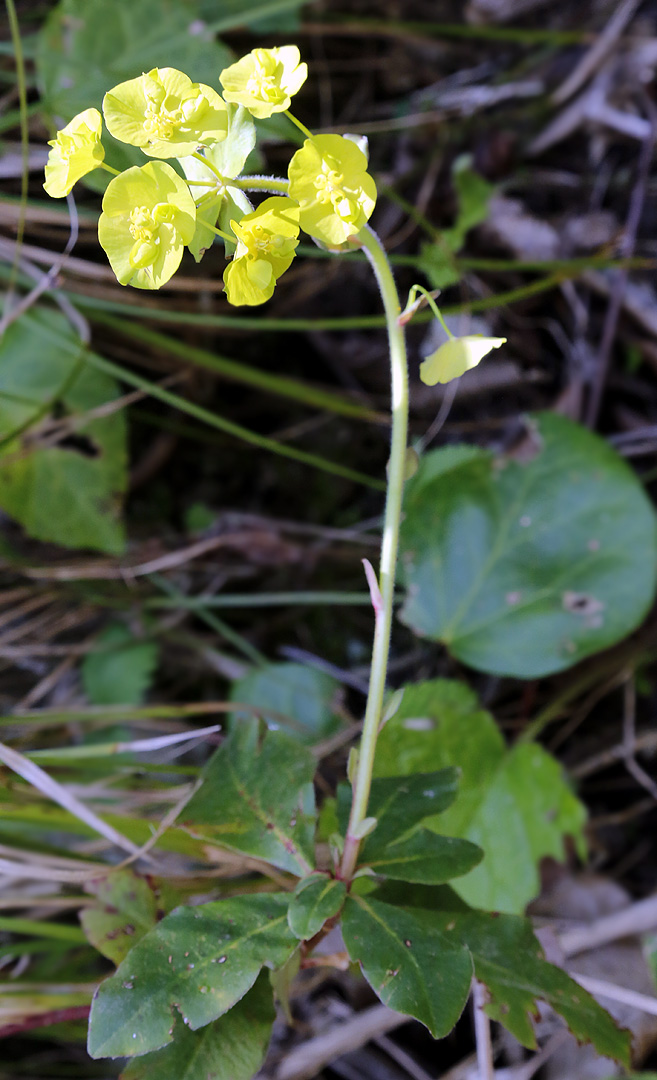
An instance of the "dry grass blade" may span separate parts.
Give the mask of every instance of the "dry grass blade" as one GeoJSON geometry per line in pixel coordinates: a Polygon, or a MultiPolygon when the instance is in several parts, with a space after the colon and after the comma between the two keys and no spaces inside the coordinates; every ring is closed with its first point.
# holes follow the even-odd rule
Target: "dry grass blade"
{"type": "Polygon", "coordinates": [[[100,818],[74,795],[50,776],[42,769],[23,755],[0,742],[0,758],[2,762],[45,795],[109,841],[133,855],[139,851],[137,846],[100,818]]]}

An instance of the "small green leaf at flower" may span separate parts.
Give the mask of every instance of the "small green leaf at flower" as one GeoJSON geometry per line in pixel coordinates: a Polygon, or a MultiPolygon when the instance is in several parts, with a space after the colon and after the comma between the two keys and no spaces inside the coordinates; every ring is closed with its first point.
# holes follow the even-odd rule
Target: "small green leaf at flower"
{"type": "Polygon", "coordinates": [[[75,116],[57,135],[56,139],[49,142],[51,148],[45,170],[45,178],[44,189],[51,197],[60,198],[68,195],[77,181],[98,167],[104,158],[104,150],[100,140],[102,127],[102,116],[96,108],[90,108],[75,116]]]}
{"type": "Polygon", "coordinates": [[[192,82],[188,76],[174,68],[154,68],[147,73],[119,84],[107,93],[103,101],[103,111],[109,132],[120,141],[140,147],[149,157],[168,158],[193,154],[199,146],[209,146],[226,138],[228,122],[225,103],[217,92],[205,84],[192,82]]]}
{"type": "MultiPolygon", "coordinates": [[[[179,161],[187,179],[194,182],[193,192],[197,205],[196,233],[189,247],[198,263],[217,235],[213,229],[219,221],[219,228],[226,233],[230,230],[230,220],[240,221],[243,216],[252,212],[253,207],[245,192],[220,180],[217,172],[228,181],[239,176],[256,142],[255,126],[252,117],[244,107],[230,103],[227,107],[228,126],[226,139],[201,151],[207,165],[196,155],[181,157],[179,161]]],[[[232,256],[235,250],[236,242],[232,245],[225,240],[226,256],[232,256]]]]}
{"type": "Polygon", "coordinates": [[[300,203],[300,227],[315,238],[330,245],[342,244],[362,229],[369,219],[374,209],[377,194],[375,182],[367,171],[367,157],[354,142],[340,135],[328,134],[308,139],[294,155],[289,166],[289,195],[300,203]]]}
{"type": "Polygon", "coordinates": [[[258,119],[269,118],[274,113],[283,112],[290,108],[291,100],[306,80],[308,72],[307,65],[301,62],[298,46],[291,45],[277,48],[257,48],[234,64],[222,71],[220,77],[226,101],[243,105],[258,119]]]}
{"type": "Polygon", "coordinates": [[[245,215],[239,222],[231,220],[231,227],[238,241],[235,256],[224,272],[224,279],[228,301],[234,305],[258,305],[269,299],[273,293],[276,282],[292,263],[298,242],[299,224],[299,208],[297,203],[283,195],[266,199],[253,213],[245,215]]]}
{"type": "Polygon", "coordinates": [[[423,383],[430,386],[440,383],[447,383],[475,367],[491,351],[500,347],[508,339],[487,337],[480,335],[470,335],[445,341],[438,349],[423,360],[420,369],[420,377],[423,383]]]}
{"type": "Polygon", "coordinates": [[[104,195],[99,223],[99,240],[120,283],[144,289],[158,289],[170,279],[179,266],[185,245],[191,243],[195,230],[196,208],[188,187],[184,180],[166,163],[155,161],[140,167],[133,167],[112,180],[104,195]]]}

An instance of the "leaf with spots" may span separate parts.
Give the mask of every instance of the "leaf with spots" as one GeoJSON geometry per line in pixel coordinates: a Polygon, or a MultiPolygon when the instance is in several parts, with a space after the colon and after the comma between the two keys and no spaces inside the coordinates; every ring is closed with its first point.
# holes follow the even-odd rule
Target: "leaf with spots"
{"type": "Polygon", "coordinates": [[[177,1018],[174,1028],[173,1043],[169,1046],[132,1060],[121,1074],[120,1080],[251,1080],[263,1062],[271,1035],[275,1012],[271,987],[267,975],[261,974],[254,985],[230,1011],[197,1031],[190,1030],[177,1018]]]}
{"type": "Polygon", "coordinates": [[[278,968],[285,963],[298,943],[287,924],[288,895],[253,894],[197,906],[177,908],[156,925],[130,952],[113,976],[102,983],[94,998],[90,1019],[88,1049],[92,1058],[142,1055],[172,1043],[175,1018],[179,1015],[192,1030],[197,1030],[228,1012],[251,989],[262,967],[278,968]]]}
{"type": "Polygon", "coordinates": [[[537,744],[517,744],[509,750],[491,714],[481,708],[471,689],[456,681],[434,680],[407,686],[400,707],[378,737],[374,773],[384,777],[404,771],[411,783],[417,770],[458,765],[461,771],[458,795],[452,805],[426,825],[436,832],[469,840],[484,850],[484,859],[469,874],[453,884],[456,891],[469,903],[486,909],[520,913],[540,889],[538,865],[542,857],[563,858],[563,837],[572,835],[582,856],[587,852],[583,832],[587,810],[570,789],[558,761],[537,744]]]}
{"type": "MultiPolygon", "coordinates": [[[[600,1055],[629,1063],[630,1033],[619,1029],[606,1011],[560,968],[546,962],[529,920],[518,916],[493,914],[469,909],[448,887],[434,888],[423,886],[412,888],[388,883],[374,895],[385,901],[405,905],[404,911],[411,910],[424,929],[448,935],[453,942],[467,948],[472,957],[476,978],[486,985],[490,998],[485,1011],[502,1024],[526,1047],[535,1048],[536,1040],[530,1017],[537,1014],[536,999],[543,1000],[562,1016],[578,1040],[592,1043],[600,1055]]],[[[368,898],[369,902],[382,904],[380,900],[368,898]]]]}
{"type": "Polygon", "coordinates": [[[535,455],[528,461],[495,459],[485,450],[456,453],[452,447],[427,453],[407,487],[401,531],[401,559],[407,593],[401,619],[419,634],[444,643],[455,657],[477,669],[499,675],[534,678],[561,671],[622,639],[641,622],[652,603],[657,579],[657,527],[655,511],[630,466],[599,436],[555,413],[542,413],[531,420],[535,455]]]}
{"type": "Polygon", "coordinates": [[[322,928],[327,920],[337,915],[343,904],[346,894],[346,888],[344,882],[331,878],[326,874],[315,873],[300,881],[290,902],[288,913],[289,926],[299,940],[308,940],[322,928]]]}
{"type": "Polygon", "coordinates": [[[345,905],[342,923],[343,936],[350,958],[361,965],[363,974],[383,1003],[391,1008],[415,1018],[425,1025],[436,1039],[449,1034],[457,1021],[468,997],[473,970],[471,957],[467,949],[457,940],[452,941],[450,932],[427,926],[411,911],[367,897],[350,897],[345,905]]]}
{"type": "Polygon", "coordinates": [[[152,883],[129,870],[110,872],[104,879],[89,884],[86,890],[95,894],[97,904],[82,909],[80,916],[81,925],[89,942],[100,952],[115,963],[122,961],[135,944],[156,924],[160,902],[152,883]]]}
{"type": "Polygon", "coordinates": [[[315,769],[314,759],[309,751],[281,732],[269,731],[262,734],[259,722],[252,718],[240,722],[204,768],[202,786],[186,806],[181,824],[194,836],[210,838],[219,845],[265,860],[282,869],[304,877],[314,866],[315,807],[312,782],[315,769]]]}

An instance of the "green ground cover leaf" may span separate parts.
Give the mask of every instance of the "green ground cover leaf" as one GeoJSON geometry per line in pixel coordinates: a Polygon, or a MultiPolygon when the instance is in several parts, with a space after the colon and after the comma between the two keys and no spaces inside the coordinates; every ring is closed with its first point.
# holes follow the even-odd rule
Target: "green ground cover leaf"
{"type": "Polygon", "coordinates": [[[298,943],[287,924],[288,896],[275,894],[253,894],[197,906],[177,908],[156,925],[130,952],[113,976],[102,983],[94,999],[90,1019],[88,1050],[92,1057],[135,1056],[159,1049],[172,1042],[174,1019],[178,1013],[193,1031],[227,1013],[250,990],[263,966],[275,968],[285,963],[298,943]]]}
{"type": "Polygon", "coordinates": [[[485,859],[465,877],[454,883],[454,888],[468,903],[486,909],[520,914],[539,890],[538,862],[547,855],[562,860],[564,835],[573,836],[583,857],[586,851],[583,830],[587,811],[568,786],[558,762],[539,745],[526,743],[508,749],[495,721],[465,684],[447,680],[435,680],[407,686],[399,709],[380,733],[375,760],[375,775],[408,774],[412,783],[415,771],[458,765],[461,771],[457,800],[428,825],[437,832],[467,839],[483,848],[485,859]]]}
{"type": "Polygon", "coordinates": [[[560,968],[546,962],[529,920],[522,917],[477,911],[467,908],[450,888],[414,887],[388,884],[367,899],[373,905],[379,896],[387,902],[405,905],[404,912],[412,910],[421,926],[443,933],[456,945],[466,946],[472,956],[476,977],[488,988],[491,999],[485,1010],[491,1017],[501,1023],[525,1046],[535,1049],[536,1041],[530,1017],[536,1013],[535,999],[545,1000],[564,1019],[578,1040],[592,1043],[600,1054],[628,1064],[629,1060],[630,1034],[617,1027],[610,1015],[581,987],[560,968]]]}
{"type": "Polygon", "coordinates": [[[345,905],[342,921],[344,939],[351,959],[360,964],[365,977],[381,1000],[391,1008],[414,1017],[424,1024],[435,1038],[443,1037],[452,1030],[462,1011],[469,993],[473,969],[470,954],[460,943],[451,941],[449,933],[432,928],[416,918],[415,913],[369,897],[350,897],[345,905]]]}
{"type": "Polygon", "coordinates": [[[97,906],[83,908],[80,913],[80,921],[88,941],[101,953],[116,964],[120,963],[134,946],[157,922],[160,901],[155,892],[152,882],[128,870],[110,872],[107,877],[88,886],[88,890],[96,896],[97,906]]]}
{"type": "MultiPolygon", "coordinates": [[[[336,714],[334,705],[340,692],[340,683],[328,674],[298,663],[286,662],[269,664],[261,669],[255,669],[231,685],[231,700],[265,709],[272,709],[272,716],[262,715],[270,727],[282,729],[304,742],[312,744],[335,733],[340,728],[340,721],[336,714]]],[[[231,718],[240,722],[247,717],[245,713],[235,712],[231,718]]]]}
{"type": "Polygon", "coordinates": [[[180,825],[196,836],[205,836],[228,848],[263,859],[284,870],[304,877],[314,865],[315,808],[312,780],[315,772],[315,762],[309,751],[281,731],[267,731],[263,734],[258,720],[251,718],[239,723],[204,768],[202,786],[187,804],[180,825]]]}
{"type": "Polygon", "coordinates": [[[66,319],[60,313],[34,307],[9,326],[0,343],[0,507],[17,520],[32,537],[70,547],[86,547],[120,555],[126,543],[120,515],[121,499],[127,484],[126,419],[122,409],[101,417],[85,419],[86,415],[120,396],[115,380],[84,365],[84,347],[66,319]],[[46,425],[55,419],[69,422],[58,441],[51,440],[46,425]]]}
{"type": "Polygon", "coordinates": [[[249,1080],[256,1073],[265,1057],[275,1016],[271,986],[266,975],[261,974],[253,986],[237,1004],[221,1017],[197,1031],[189,1030],[179,1018],[175,1024],[172,1045],[132,1060],[121,1074],[120,1080],[249,1080]]]}
{"type": "Polygon", "coordinates": [[[157,664],[158,650],[156,642],[137,639],[123,623],[113,623],[105,628],[96,641],[98,651],[92,652],[85,657],[81,666],[82,682],[89,701],[95,705],[140,704],[151,683],[151,679],[157,664]]]}
{"type": "Polygon", "coordinates": [[[308,940],[322,928],[326,920],[336,915],[342,907],[346,894],[346,887],[344,882],[330,878],[327,874],[315,873],[300,881],[291,899],[288,914],[288,922],[291,930],[299,940],[308,940]]]}
{"type": "Polygon", "coordinates": [[[657,570],[657,528],[655,512],[637,478],[625,461],[600,437],[559,415],[544,412],[532,420],[540,450],[529,463],[496,460],[484,450],[461,457],[450,452],[444,472],[438,463],[444,451],[430,451],[407,486],[401,535],[402,564],[407,593],[401,619],[419,634],[444,643],[455,657],[479,670],[522,678],[535,678],[560,671],[623,638],[639,624],[653,601],[657,570]]]}
{"type": "MultiPolygon", "coordinates": [[[[233,60],[233,53],[215,39],[214,33],[201,18],[198,0],[112,0],[112,18],[108,20],[106,0],[60,0],[44,24],[39,34],[36,54],[38,82],[44,104],[56,123],[67,122],[76,114],[91,106],[100,109],[104,94],[118,83],[138,76],[154,67],[176,67],[194,80],[216,87],[219,72],[233,60]]],[[[121,170],[146,160],[138,149],[121,144],[105,131],[103,137],[107,163],[121,170]]],[[[109,175],[97,170],[84,180],[93,188],[102,191],[109,181],[109,175]]]]}

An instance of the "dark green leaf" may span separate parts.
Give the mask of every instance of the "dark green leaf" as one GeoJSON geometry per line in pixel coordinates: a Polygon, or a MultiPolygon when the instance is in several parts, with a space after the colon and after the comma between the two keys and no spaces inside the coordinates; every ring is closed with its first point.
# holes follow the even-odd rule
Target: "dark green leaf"
{"type": "MultiPolygon", "coordinates": [[[[373,856],[401,838],[428,818],[442,812],[454,802],[458,792],[458,771],[455,767],[432,772],[418,772],[411,776],[397,776],[375,779],[372,783],[367,815],[377,818],[377,826],[364,842],[363,855],[373,856]]],[[[341,789],[340,809],[344,806],[344,789],[341,789]]],[[[345,829],[347,822],[345,817],[341,823],[345,829]]],[[[348,794],[351,789],[345,784],[348,794]]]]}
{"type": "Polygon", "coordinates": [[[108,626],[96,640],[97,651],[87,654],[81,666],[81,673],[83,685],[90,702],[95,705],[140,704],[150,685],[152,675],[157,664],[158,650],[156,643],[135,638],[128,628],[119,622],[108,626]]]}
{"type": "Polygon", "coordinates": [[[638,625],[653,601],[657,567],[657,531],[654,511],[632,469],[601,438],[561,416],[549,412],[533,418],[541,451],[530,462],[497,462],[483,450],[460,459],[450,451],[447,472],[436,464],[445,451],[430,452],[408,485],[401,539],[402,562],[408,593],[401,618],[418,633],[443,642],[454,656],[475,668],[497,674],[534,678],[559,671],[620,640],[638,625]]]}
{"type": "Polygon", "coordinates": [[[34,308],[9,325],[0,343],[0,507],[19,521],[32,537],[72,547],[89,547],[117,555],[124,549],[124,531],[119,515],[121,497],[127,481],[126,429],[124,411],[118,410],[102,417],[86,419],[87,413],[116,399],[120,393],[114,380],[85,366],[84,346],[68,322],[59,312],[34,308]],[[52,422],[55,411],[61,427],[59,441],[52,441],[44,425],[52,422]]]}
{"type": "Polygon", "coordinates": [[[266,732],[261,738],[259,721],[252,718],[240,722],[204,769],[202,786],[185,807],[183,826],[196,836],[208,836],[224,846],[268,861],[284,870],[305,876],[314,865],[314,796],[312,782],[316,765],[309,751],[281,732],[266,732]]]}
{"type": "MultiPolygon", "coordinates": [[[[339,683],[330,675],[298,663],[272,663],[261,669],[256,669],[232,685],[231,700],[271,710],[271,715],[263,714],[266,721],[272,728],[281,728],[301,740],[311,744],[336,732],[341,727],[333,706],[340,691],[339,683]]],[[[241,720],[244,715],[237,712],[232,717],[241,720]]]]}
{"type": "Polygon", "coordinates": [[[176,1012],[193,1031],[225,1014],[250,989],[263,966],[278,967],[285,963],[298,943],[287,925],[288,896],[273,894],[254,894],[193,907],[179,907],[167,916],[134,947],[113,976],[102,983],[95,997],[91,1011],[88,1049],[92,1057],[136,1056],[163,1047],[171,1042],[176,1012]]]}
{"type": "Polygon", "coordinates": [[[462,1011],[468,996],[473,969],[469,953],[458,941],[452,943],[449,932],[437,931],[416,918],[416,913],[368,898],[354,897],[346,901],[342,922],[343,935],[351,959],[360,963],[365,977],[382,1001],[391,1008],[414,1017],[424,1024],[435,1038],[443,1037],[453,1028],[462,1011]]]}
{"type": "Polygon", "coordinates": [[[426,829],[420,829],[400,842],[378,850],[375,856],[370,855],[366,843],[359,858],[359,865],[368,865],[377,873],[396,880],[428,884],[441,884],[466,874],[481,861],[483,854],[482,849],[468,841],[436,834],[426,829]]]}
{"type": "Polygon", "coordinates": [[[89,942],[105,956],[117,964],[122,961],[135,944],[156,924],[158,914],[159,902],[151,882],[127,870],[110,872],[103,880],[88,885],[88,891],[93,892],[97,898],[98,906],[83,908],[80,914],[80,922],[89,942]]]}
{"type": "MultiPolygon", "coordinates": [[[[467,909],[449,888],[410,887],[394,884],[384,886],[375,894],[390,902],[411,905],[416,918],[423,926],[445,934],[456,944],[467,947],[472,955],[476,977],[487,986],[492,1000],[485,1010],[494,1019],[500,1022],[525,1046],[534,1049],[536,1042],[530,1017],[536,1013],[535,999],[545,1000],[561,1016],[579,1041],[592,1042],[599,1054],[627,1063],[629,1059],[629,1033],[618,1029],[607,1012],[561,969],[546,962],[529,920],[518,916],[493,914],[467,909]]],[[[376,898],[368,897],[368,902],[377,903],[376,898]]]]}
{"type": "Polygon", "coordinates": [[[342,907],[346,894],[346,888],[344,882],[333,879],[326,874],[315,873],[300,881],[290,902],[288,913],[289,926],[299,940],[308,940],[322,928],[326,920],[336,915],[342,907]]]}
{"type": "Polygon", "coordinates": [[[468,687],[455,681],[436,680],[407,686],[401,706],[382,731],[377,744],[375,772],[381,775],[402,771],[412,778],[416,770],[459,764],[461,772],[457,800],[428,826],[438,832],[468,839],[482,848],[486,856],[476,869],[453,887],[470,903],[481,908],[521,913],[539,890],[538,864],[543,857],[563,858],[563,836],[573,836],[582,855],[586,852],[583,831],[587,812],[566,783],[560,764],[537,744],[519,744],[508,751],[492,716],[480,707],[477,698],[468,687]]]}
{"type": "Polygon", "coordinates": [[[261,975],[251,989],[229,1012],[197,1031],[192,1031],[179,1019],[175,1022],[173,1044],[132,1061],[121,1075],[120,1080],[250,1080],[260,1067],[265,1056],[275,1015],[271,988],[267,976],[261,975]]]}

